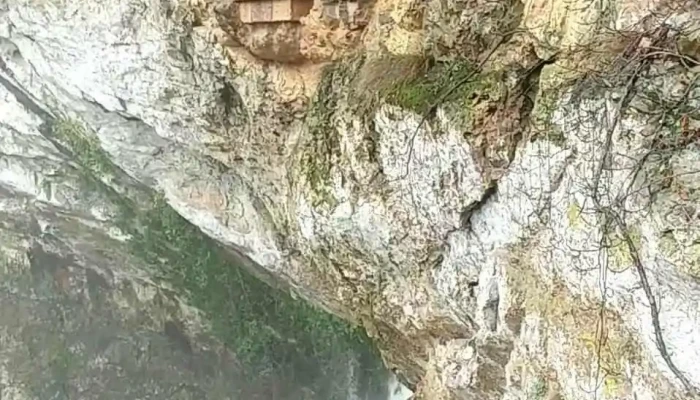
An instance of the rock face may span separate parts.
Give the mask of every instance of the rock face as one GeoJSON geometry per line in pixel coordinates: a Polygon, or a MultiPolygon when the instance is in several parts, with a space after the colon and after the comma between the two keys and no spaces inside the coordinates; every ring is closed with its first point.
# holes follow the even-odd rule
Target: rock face
{"type": "MultiPolygon", "coordinates": [[[[364,328],[380,348],[384,361],[423,399],[615,399],[694,398],[700,385],[700,330],[699,187],[700,145],[698,24],[700,11],[696,2],[610,1],[598,9],[556,0],[516,2],[378,0],[369,9],[361,39],[340,40],[334,28],[310,17],[306,31],[259,34],[239,23],[225,5],[203,2],[81,1],[0,1],[0,78],[3,86],[0,188],[14,193],[2,206],[10,225],[43,225],[18,218],[28,201],[41,209],[66,209],[90,221],[85,228],[109,232],[117,243],[144,230],[116,222],[122,209],[107,201],[99,208],[85,206],[77,191],[56,179],[85,170],[118,198],[142,205],[157,191],[167,205],[245,263],[250,272],[364,328]],[[282,47],[311,61],[335,60],[327,65],[300,63],[296,56],[276,58],[282,47]],[[55,146],[71,155],[70,168],[55,167],[55,146]]],[[[56,289],[80,283],[84,294],[107,279],[86,267],[76,276],[58,260],[48,271],[30,258],[8,273],[17,280],[29,272],[52,277],[56,289]]],[[[174,320],[207,321],[210,302],[172,301],[151,340],[165,345],[183,335],[174,320]]],[[[205,375],[202,386],[229,393],[230,379],[205,375]]],[[[120,294],[95,304],[118,313],[129,300],[120,294]]],[[[143,263],[122,260],[146,281],[158,273],[143,263]]],[[[52,242],[30,240],[32,257],[45,257],[52,242]]],[[[98,244],[59,254],[61,259],[86,257],[98,244]]],[[[237,342],[220,345],[235,354],[237,342]]],[[[102,284],[120,288],[117,277],[102,284]]],[[[196,279],[180,295],[197,288],[196,279]]]]}
{"type": "Polygon", "coordinates": [[[130,398],[195,399],[205,395],[220,398],[231,395],[244,395],[245,375],[225,347],[210,341],[190,342],[190,332],[200,330],[198,312],[183,304],[172,292],[155,284],[137,260],[124,256],[125,252],[98,227],[84,226],[74,215],[52,219],[59,211],[47,204],[39,209],[27,206],[28,199],[20,194],[4,192],[3,197],[3,245],[1,307],[2,351],[0,369],[0,394],[8,399],[61,398],[111,399],[130,398]],[[71,230],[80,230],[81,236],[70,235],[72,242],[53,235],[52,230],[64,232],[71,230]]]}
{"type": "Polygon", "coordinates": [[[54,118],[4,76],[0,80],[3,117],[0,139],[0,217],[0,396],[11,399],[78,398],[175,398],[316,399],[345,398],[369,400],[385,399],[396,386],[363,336],[333,317],[263,283],[277,284],[270,275],[256,278],[245,268],[250,261],[220,249],[194,226],[188,224],[143,185],[125,175],[104,156],[80,124],[54,118]]]}

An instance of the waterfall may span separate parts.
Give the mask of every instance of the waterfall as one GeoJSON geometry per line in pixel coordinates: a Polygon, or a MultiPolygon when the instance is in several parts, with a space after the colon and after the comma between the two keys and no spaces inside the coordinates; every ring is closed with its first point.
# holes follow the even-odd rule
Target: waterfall
{"type": "Polygon", "coordinates": [[[400,382],[392,372],[389,377],[387,384],[388,391],[386,400],[406,400],[410,399],[413,394],[413,392],[400,382]]]}

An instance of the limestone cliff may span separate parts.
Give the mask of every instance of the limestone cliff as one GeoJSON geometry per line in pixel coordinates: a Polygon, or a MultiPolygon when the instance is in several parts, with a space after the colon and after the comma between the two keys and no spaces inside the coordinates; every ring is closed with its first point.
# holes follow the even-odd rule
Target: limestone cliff
{"type": "MultiPolygon", "coordinates": [[[[320,2],[299,22],[246,25],[238,19],[236,3],[227,1],[135,0],[0,0],[1,187],[15,194],[2,206],[10,221],[27,205],[83,217],[86,226],[106,224],[115,244],[145,233],[124,211],[142,215],[154,200],[199,228],[254,275],[359,326],[377,343],[383,360],[422,399],[680,399],[696,397],[700,386],[700,228],[700,81],[700,7],[695,1],[429,0],[379,0],[363,3],[350,21],[325,16],[320,2]],[[88,178],[111,195],[98,209],[85,204],[71,174],[88,178]],[[58,151],[63,155],[62,169],[53,161],[58,151]]],[[[204,324],[217,310],[189,296],[202,274],[165,277],[175,288],[190,316],[176,318],[204,324]]],[[[123,261],[146,279],[160,279],[156,258],[147,263],[123,261]]],[[[201,328],[234,354],[241,349],[220,331],[201,328]]],[[[159,213],[148,218],[169,232],[164,220],[178,215],[159,213]]],[[[181,230],[164,236],[177,251],[181,230]]]]}

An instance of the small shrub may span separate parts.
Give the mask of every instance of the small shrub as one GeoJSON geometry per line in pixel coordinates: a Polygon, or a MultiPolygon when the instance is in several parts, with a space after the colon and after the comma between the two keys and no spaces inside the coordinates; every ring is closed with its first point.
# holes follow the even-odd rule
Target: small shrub
{"type": "Polygon", "coordinates": [[[472,64],[465,60],[436,61],[424,57],[410,56],[406,57],[385,56],[374,59],[366,60],[359,70],[358,76],[353,85],[358,92],[353,97],[357,105],[363,107],[363,111],[373,111],[381,100],[423,115],[439,102],[454,103],[469,109],[471,100],[481,96],[500,98],[502,79],[501,73],[479,73],[472,64]]]}
{"type": "Polygon", "coordinates": [[[539,378],[531,385],[528,395],[528,400],[543,400],[547,393],[547,385],[545,381],[539,378]]]}
{"type": "Polygon", "coordinates": [[[474,84],[462,81],[475,73],[470,63],[463,62],[451,62],[449,63],[437,63],[424,74],[414,79],[400,83],[387,93],[386,101],[421,114],[426,112],[440,100],[451,101],[458,101],[467,99],[474,90],[474,84]],[[449,94],[448,93],[458,82],[463,82],[462,85],[449,94]],[[446,100],[441,98],[447,96],[446,100]]]}
{"type": "Polygon", "coordinates": [[[101,148],[97,138],[89,133],[80,122],[68,119],[57,119],[52,126],[52,133],[57,140],[70,149],[76,158],[77,162],[99,177],[113,173],[114,165],[104,153],[101,148]]]}

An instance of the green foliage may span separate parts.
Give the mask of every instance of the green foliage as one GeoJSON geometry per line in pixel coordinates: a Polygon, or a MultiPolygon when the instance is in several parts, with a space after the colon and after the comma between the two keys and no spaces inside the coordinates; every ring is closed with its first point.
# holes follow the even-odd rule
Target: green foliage
{"type": "Polygon", "coordinates": [[[322,356],[334,350],[333,342],[339,338],[352,340],[353,331],[345,323],[302,302],[293,300],[286,293],[274,291],[265,284],[231,263],[230,259],[208,238],[168,206],[162,197],[155,197],[152,207],[142,214],[144,228],[139,240],[133,240],[132,245],[135,251],[151,262],[155,262],[164,256],[167,260],[166,278],[189,293],[191,303],[206,312],[212,317],[214,331],[237,350],[239,357],[247,361],[279,361],[280,352],[303,350],[322,356]]]}
{"type": "Polygon", "coordinates": [[[556,110],[559,100],[563,94],[563,89],[559,87],[553,87],[551,88],[542,88],[537,95],[532,117],[533,128],[537,134],[558,145],[564,145],[566,141],[565,135],[553,121],[554,113],[556,110]]]}
{"type": "Polygon", "coordinates": [[[582,210],[578,203],[575,199],[572,199],[567,210],[567,219],[571,228],[576,229],[581,227],[581,214],[582,210]]]}
{"type": "Polygon", "coordinates": [[[67,382],[76,369],[78,369],[79,363],[78,357],[72,353],[63,340],[57,347],[50,352],[51,357],[49,363],[49,367],[55,380],[59,382],[67,382]]]}
{"type": "Polygon", "coordinates": [[[342,158],[340,140],[334,115],[340,107],[347,106],[349,111],[363,119],[369,133],[363,138],[368,161],[376,160],[377,140],[373,127],[373,114],[383,101],[422,114],[428,112],[434,105],[445,103],[456,109],[459,117],[468,117],[472,103],[476,98],[484,96],[501,98],[502,78],[499,74],[477,74],[471,64],[463,60],[431,63],[428,59],[421,57],[406,57],[384,56],[371,59],[360,57],[343,60],[326,68],[308,111],[306,121],[308,136],[301,158],[301,171],[311,189],[313,207],[326,206],[332,209],[337,203],[332,192],[332,169],[342,158]],[[342,92],[338,87],[351,87],[350,91],[342,92]]]}
{"type": "Polygon", "coordinates": [[[445,106],[457,112],[459,117],[468,117],[471,109],[479,100],[496,100],[502,98],[504,86],[502,71],[495,71],[486,73],[477,71],[473,65],[464,59],[458,59],[447,61],[436,61],[429,58],[412,56],[385,56],[364,60],[353,85],[351,103],[357,110],[354,114],[361,115],[371,114],[382,101],[424,115],[435,106],[445,106]]]}
{"type": "Polygon", "coordinates": [[[614,398],[619,395],[624,383],[621,377],[616,375],[609,375],[604,378],[603,384],[603,393],[606,399],[609,398],[614,398]]]}
{"type": "Polygon", "coordinates": [[[101,149],[98,140],[94,135],[90,135],[81,123],[74,120],[64,119],[60,119],[55,121],[52,127],[52,133],[56,139],[71,150],[79,163],[93,173],[99,177],[112,173],[114,169],[113,164],[101,149]]]}
{"type": "Polygon", "coordinates": [[[416,112],[422,114],[442,100],[449,102],[454,101],[463,102],[470,98],[477,86],[473,83],[479,80],[471,64],[464,61],[455,61],[451,62],[441,62],[437,63],[425,73],[412,79],[400,82],[394,87],[388,90],[385,97],[388,102],[416,112]],[[458,87],[454,88],[459,82],[463,83],[458,87]],[[475,76],[474,80],[469,78],[475,76]]]}
{"type": "MultiPolygon", "coordinates": [[[[130,242],[135,252],[153,264],[165,258],[163,277],[189,296],[189,303],[204,311],[211,321],[213,333],[233,349],[248,370],[257,376],[271,371],[293,378],[296,382],[312,385],[320,378],[334,371],[334,364],[348,354],[365,351],[369,344],[363,332],[336,317],[299,300],[295,300],[286,292],[274,290],[231,262],[230,256],[167,205],[162,197],[156,197],[151,207],[141,215],[144,230],[130,242]]],[[[332,393],[334,385],[324,385],[322,389],[332,393]]],[[[374,357],[374,364],[365,367],[379,368],[378,360],[374,357]]]]}
{"type": "Polygon", "coordinates": [[[427,113],[433,106],[445,104],[456,109],[458,117],[468,117],[474,101],[482,97],[501,98],[502,77],[499,73],[479,74],[471,64],[463,60],[455,60],[447,62],[433,62],[423,57],[411,57],[383,56],[371,59],[360,57],[343,60],[326,68],[308,111],[306,122],[309,137],[302,154],[301,165],[302,173],[311,187],[313,206],[327,205],[331,209],[337,204],[331,190],[333,166],[339,162],[342,156],[339,136],[334,116],[340,107],[347,106],[349,111],[363,119],[369,132],[364,141],[368,160],[376,160],[376,138],[373,134],[373,114],[378,106],[384,102],[421,114],[427,113]],[[338,87],[351,87],[350,91],[342,92],[338,87]]]}
{"type": "Polygon", "coordinates": [[[664,232],[659,239],[659,249],[664,256],[671,260],[678,270],[695,278],[700,280],[700,241],[694,239],[693,235],[684,234],[680,229],[674,232],[664,232]],[[675,237],[676,233],[680,237],[675,237]]]}
{"type": "Polygon", "coordinates": [[[503,70],[495,70],[486,72],[476,70],[474,66],[466,60],[432,61],[423,59],[422,63],[415,60],[410,61],[409,66],[404,68],[404,73],[400,78],[392,80],[389,85],[379,85],[377,89],[379,95],[386,103],[396,105],[404,109],[409,110],[421,115],[430,117],[429,113],[435,111],[435,107],[441,107],[449,114],[452,121],[464,126],[466,131],[470,131],[474,123],[475,109],[481,105],[483,110],[502,101],[506,94],[506,84],[503,70]]]}
{"type": "Polygon", "coordinates": [[[537,379],[532,385],[528,393],[528,400],[543,400],[547,393],[547,385],[545,381],[541,379],[537,379]]]}
{"type": "Polygon", "coordinates": [[[318,88],[309,108],[306,121],[309,137],[302,156],[301,168],[314,194],[313,205],[318,206],[325,203],[332,208],[336,202],[330,190],[332,166],[340,155],[340,144],[337,130],[333,123],[332,117],[338,106],[339,93],[334,92],[334,85],[338,85],[340,81],[347,77],[348,71],[343,64],[339,63],[325,69],[318,88]]]}

